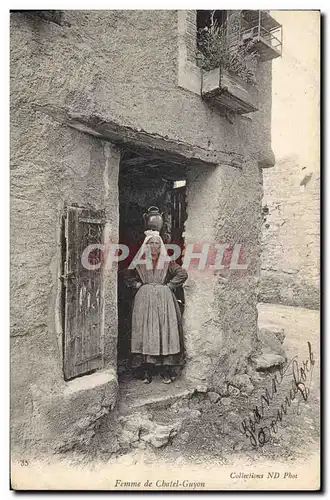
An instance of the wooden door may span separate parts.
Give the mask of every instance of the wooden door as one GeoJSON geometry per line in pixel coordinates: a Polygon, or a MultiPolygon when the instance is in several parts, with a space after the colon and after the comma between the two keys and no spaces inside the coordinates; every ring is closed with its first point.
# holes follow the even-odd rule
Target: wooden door
{"type": "Polygon", "coordinates": [[[102,344],[103,330],[103,261],[101,252],[97,249],[89,255],[89,263],[94,264],[101,262],[100,268],[93,270],[86,269],[82,262],[82,254],[87,246],[96,243],[103,243],[104,237],[105,214],[104,210],[97,210],[74,207],[67,207],[65,222],[66,256],[64,264],[64,276],[63,274],[65,304],[64,311],[63,367],[64,371],[64,378],[67,380],[83,374],[89,373],[103,366],[103,348],[102,344]]]}
{"type": "MultiPolygon", "coordinates": [[[[181,187],[173,189],[171,195],[172,210],[171,233],[171,241],[176,244],[180,246],[182,251],[184,245],[184,240],[183,236],[184,228],[184,224],[187,218],[186,205],[186,186],[181,187]]],[[[181,264],[181,258],[177,261],[181,264]]]]}
{"type": "MultiPolygon", "coordinates": [[[[184,239],[183,235],[184,229],[184,224],[187,218],[187,213],[186,209],[187,205],[186,200],[186,186],[178,188],[174,188],[171,195],[172,209],[171,238],[171,242],[176,244],[180,246],[181,250],[181,256],[175,261],[179,264],[182,264],[182,251],[184,247],[184,239]]],[[[184,308],[185,300],[183,287],[179,287],[175,289],[175,294],[179,304],[181,312],[182,314],[184,312],[184,308]]]]}

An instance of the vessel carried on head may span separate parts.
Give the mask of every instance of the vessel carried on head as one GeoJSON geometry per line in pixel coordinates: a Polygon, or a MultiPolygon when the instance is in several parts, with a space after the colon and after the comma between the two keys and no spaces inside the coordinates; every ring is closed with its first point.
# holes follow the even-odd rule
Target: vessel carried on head
{"type": "Polygon", "coordinates": [[[163,226],[163,215],[164,214],[160,213],[159,208],[155,206],[151,206],[143,216],[145,223],[146,229],[150,229],[152,230],[159,231],[160,232],[163,226]]]}

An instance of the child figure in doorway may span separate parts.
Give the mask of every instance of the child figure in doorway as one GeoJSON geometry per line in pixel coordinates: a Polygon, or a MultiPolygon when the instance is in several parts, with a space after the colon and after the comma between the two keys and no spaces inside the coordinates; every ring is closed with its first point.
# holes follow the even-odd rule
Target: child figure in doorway
{"type": "Polygon", "coordinates": [[[134,299],[132,315],[132,326],[131,349],[132,354],[141,359],[142,376],[144,383],[151,383],[153,367],[158,366],[164,383],[171,383],[175,377],[173,366],[181,364],[183,352],[183,341],[182,320],[179,305],[173,292],[176,287],[182,286],[188,276],[186,271],[175,262],[169,262],[164,258],[167,254],[165,246],[158,231],[147,230],[145,239],[139,253],[139,259],[146,257],[145,263],[138,263],[131,272],[130,284],[138,290],[134,299]]]}

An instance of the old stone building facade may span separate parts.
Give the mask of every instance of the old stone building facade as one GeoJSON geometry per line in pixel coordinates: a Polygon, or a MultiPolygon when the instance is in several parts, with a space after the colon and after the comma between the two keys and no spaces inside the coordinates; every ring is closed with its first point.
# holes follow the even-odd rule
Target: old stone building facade
{"type": "Polygon", "coordinates": [[[275,168],[264,173],[264,214],[261,295],[262,301],[311,308],[319,308],[320,244],[320,205],[319,92],[320,84],[319,80],[320,48],[318,44],[310,41],[318,38],[319,28],[319,12],[276,12],[275,17],[283,24],[285,49],[282,57],[273,62],[273,77],[272,146],[276,159],[275,168]],[[290,120],[286,113],[290,108],[290,120]]]}
{"type": "Polygon", "coordinates": [[[186,180],[186,218],[182,235],[185,245],[196,243],[242,245],[245,270],[201,271],[194,268],[188,270],[184,317],[186,364],[182,377],[190,385],[218,386],[238,373],[249,375],[257,341],[257,311],[261,229],[262,223],[263,169],[275,165],[271,147],[271,119],[272,61],[260,60],[252,98],[236,78],[221,87],[218,68],[211,74],[201,71],[195,54],[197,34],[196,11],[92,11],[32,12],[20,11],[11,13],[11,326],[12,443],[17,446],[61,449],[74,436],[76,440],[90,431],[97,420],[115,406],[118,390],[117,375],[118,322],[117,268],[103,269],[91,277],[79,267],[79,253],[93,238],[88,228],[102,228],[103,237],[116,242],[132,220],[131,206],[135,203],[135,214],[158,202],[164,210],[168,201],[168,186],[175,181],[186,180]],[[97,287],[92,308],[78,286],[83,281],[97,287]],[[215,75],[219,82],[212,87],[215,75]]]}

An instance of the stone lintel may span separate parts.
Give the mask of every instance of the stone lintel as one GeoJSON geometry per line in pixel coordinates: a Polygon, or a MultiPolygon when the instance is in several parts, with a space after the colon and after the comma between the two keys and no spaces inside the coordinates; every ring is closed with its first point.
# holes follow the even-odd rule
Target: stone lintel
{"type": "Polygon", "coordinates": [[[55,120],[68,126],[80,131],[111,142],[120,146],[125,146],[136,150],[140,150],[144,155],[156,156],[178,164],[191,166],[196,165],[214,167],[220,164],[229,165],[235,168],[240,168],[243,161],[243,155],[238,153],[221,151],[210,149],[206,149],[196,145],[192,145],[188,143],[145,131],[139,128],[134,128],[122,125],[115,121],[103,118],[95,114],[84,115],[83,113],[71,112],[64,108],[36,105],[35,109],[50,116],[55,120]]]}

